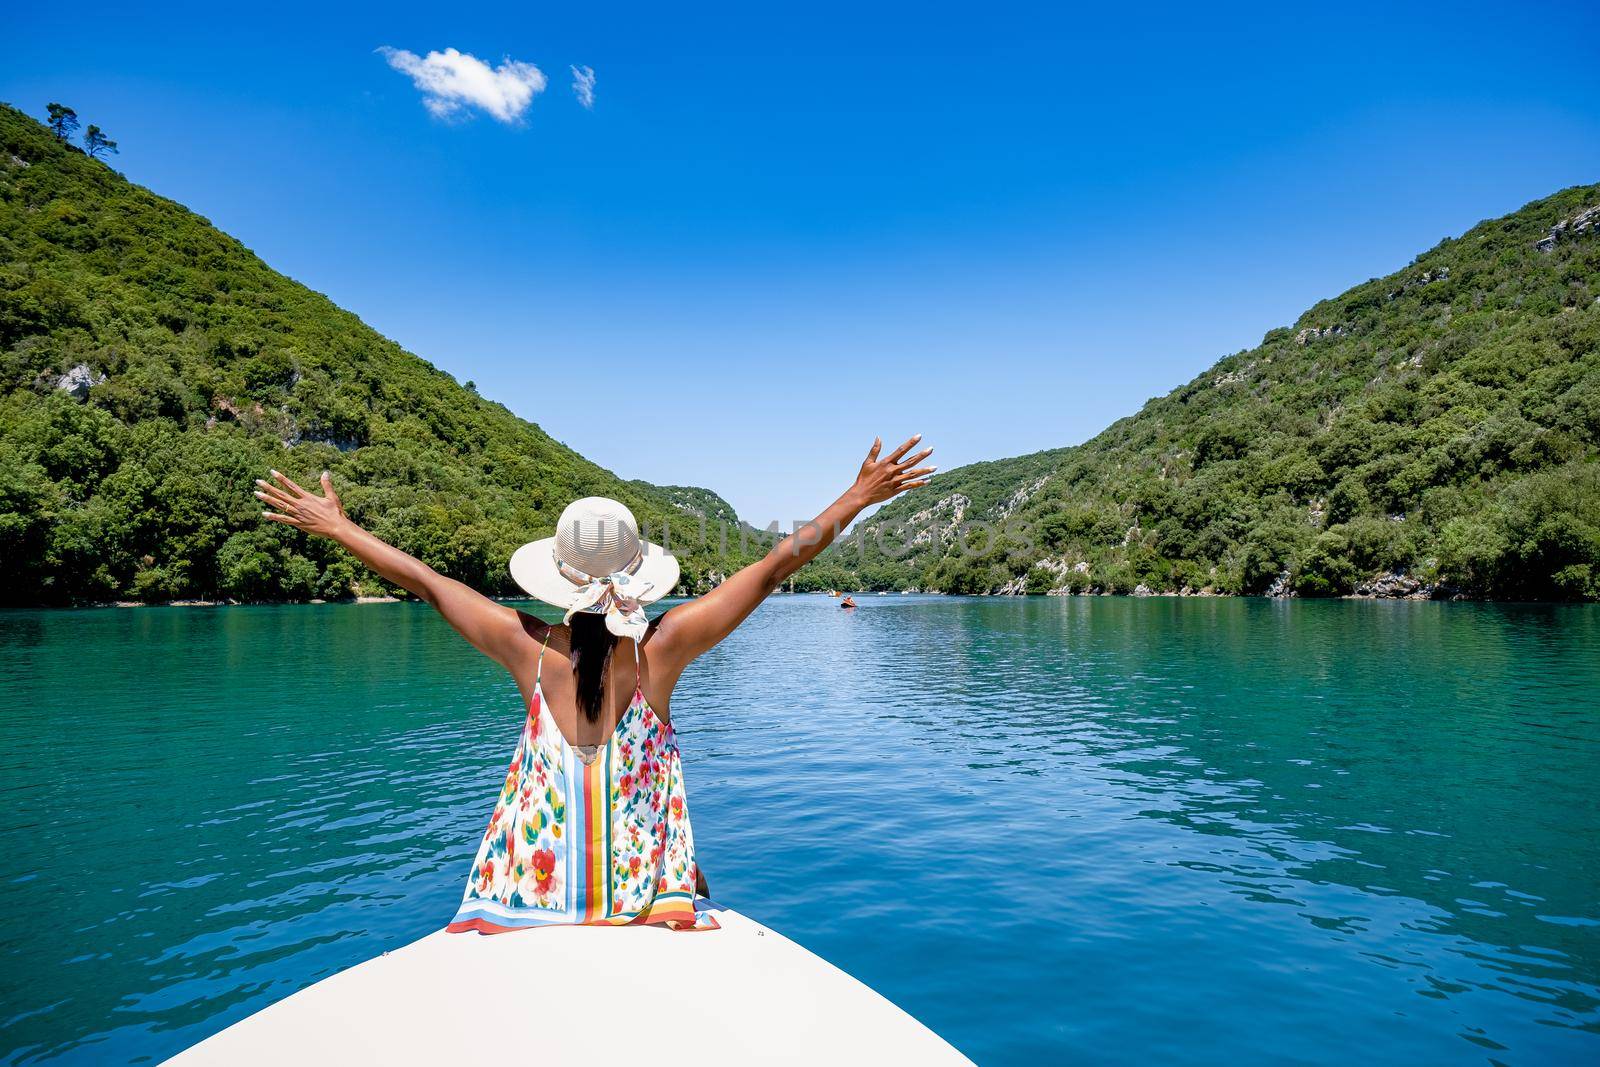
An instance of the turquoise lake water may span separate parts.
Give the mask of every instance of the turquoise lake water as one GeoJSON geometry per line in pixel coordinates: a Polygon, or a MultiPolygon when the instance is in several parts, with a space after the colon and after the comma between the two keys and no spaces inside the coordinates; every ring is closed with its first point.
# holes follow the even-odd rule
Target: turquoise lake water
{"type": "MultiPolygon", "coordinates": [[[[1231,600],[864,597],[853,614],[824,597],[777,597],[684,677],[673,699],[700,859],[719,900],[779,929],[884,992],[980,1063],[1576,1064],[1600,1062],[1600,607],[1231,600]]],[[[515,686],[422,606],[384,604],[0,613],[0,1063],[152,1063],[319,978],[434,931],[451,917],[521,723],[515,686]]]]}

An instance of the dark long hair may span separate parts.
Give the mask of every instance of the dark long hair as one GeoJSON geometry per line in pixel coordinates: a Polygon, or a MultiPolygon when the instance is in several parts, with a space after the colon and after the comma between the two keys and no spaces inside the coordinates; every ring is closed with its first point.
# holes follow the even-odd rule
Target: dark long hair
{"type": "Polygon", "coordinates": [[[604,615],[586,612],[581,612],[573,616],[570,625],[570,657],[576,685],[578,708],[591,723],[598,722],[602,708],[602,697],[612,654],[618,639],[606,627],[604,615]]]}

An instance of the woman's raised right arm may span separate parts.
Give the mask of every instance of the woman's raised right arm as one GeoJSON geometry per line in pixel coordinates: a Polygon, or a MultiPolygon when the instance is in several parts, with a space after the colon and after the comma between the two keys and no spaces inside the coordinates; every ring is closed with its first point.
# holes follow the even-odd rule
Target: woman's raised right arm
{"type": "Polygon", "coordinates": [[[271,474],[276,483],[258,479],[255,496],[274,510],[263,511],[263,518],[288,525],[336,541],[375,573],[432,605],[473,646],[512,671],[528,661],[534,642],[523,626],[523,616],[513,609],[497,603],[462,583],[442,575],[409,554],[385,542],[349,519],[326,471],[321,474],[322,496],[308,491],[275,469],[271,474]]]}

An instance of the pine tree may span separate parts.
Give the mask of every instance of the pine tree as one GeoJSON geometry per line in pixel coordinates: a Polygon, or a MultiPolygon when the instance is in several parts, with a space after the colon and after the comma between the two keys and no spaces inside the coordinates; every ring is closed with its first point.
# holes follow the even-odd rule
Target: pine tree
{"type": "Polygon", "coordinates": [[[59,103],[52,102],[47,105],[47,111],[49,116],[48,125],[53,132],[58,142],[67,143],[70,137],[79,127],[79,121],[75,110],[59,103]]]}
{"type": "Polygon", "coordinates": [[[84,133],[83,140],[86,153],[92,158],[99,158],[101,153],[118,154],[117,142],[109,139],[97,125],[90,124],[84,133]]]}

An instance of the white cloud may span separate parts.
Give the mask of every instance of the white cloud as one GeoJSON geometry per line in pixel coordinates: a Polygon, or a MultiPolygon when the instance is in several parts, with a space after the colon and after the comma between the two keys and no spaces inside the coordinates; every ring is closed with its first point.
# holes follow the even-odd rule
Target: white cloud
{"type": "Polygon", "coordinates": [[[572,65],[571,69],[574,79],[572,86],[574,92],[580,104],[586,109],[592,109],[594,104],[595,75],[592,67],[572,65]]]}
{"type": "Polygon", "coordinates": [[[420,57],[409,51],[384,46],[377,49],[394,69],[407,75],[423,94],[425,105],[432,114],[441,118],[453,117],[470,108],[479,108],[500,121],[510,123],[519,121],[536,95],[546,88],[547,78],[535,65],[505,58],[496,69],[474,56],[449,48],[420,57]]]}

